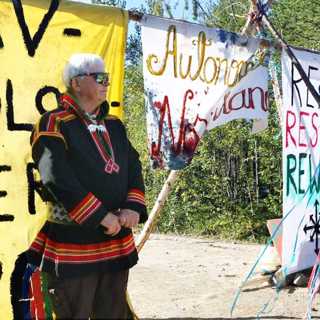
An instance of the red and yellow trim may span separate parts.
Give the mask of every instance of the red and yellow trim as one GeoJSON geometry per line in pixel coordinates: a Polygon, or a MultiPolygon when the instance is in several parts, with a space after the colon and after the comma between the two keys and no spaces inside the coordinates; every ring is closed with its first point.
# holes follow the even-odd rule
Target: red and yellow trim
{"type": "Polygon", "coordinates": [[[127,196],[127,200],[125,201],[132,202],[137,202],[143,205],[145,205],[145,196],[144,194],[141,190],[137,189],[130,189],[128,192],[127,196]]]}
{"type": "Polygon", "coordinates": [[[76,118],[76,116],[75,115],[65,111],[60,111],[62,112],[54,113],[50,114],[48,122],[46,129],[46,131],[41,131],[39,127],[40,127],[40,121],[35,125],[35,129],[34,134],[32,141],[32,148],[34,145],[38,140],[41,136],[53,137],[62,139],[67,149],[67,144],[65,140],[63,135],[60,132],[60,122],[62,121],[67,122],[76,118]]]}
{"type": "MultiPolygon", "coordinates": [[[[134,240],[132,234],[130,234],[122,239],[108,240],[95,244],[73,244],[57,242],[47,238],[44,250],[42,252],[43,258],[58,263],[65,263],[76,264],[91,263],[114,259],[131,254],[135,249],[134,240]]],[[[38,251],[32,245],[31,249],[38,251]]],[[[37,236],[42,237],[41,233],[37,236]]]]}
{"type": "Polygon", "coordinates": [[[68,111],[64,110],[59,112],[53,113],[51,113],[49,117],[47,127],[47,131],[52,132],[52,131],[55,132],[60,131],[60,123],[63,122],[67,122],[76,118],[76,115],[73,114],[68,111]]]}
{"type": "Polygon", "coordinates": [[[100,200],[98,200],[90,191],[76,207],[69,212],[69,215],[71,219],[76,221],[77,223],[81,224],[85,221],[95,212],[100,208],[102,204],[100,200]]]}
{"type": "Polygon", "coordinates": [[[32,148],[34,145],[41,136],[45,136],[58,138],[62,139],[64,143],[66,148],[67,148],[67,144],[62,134],[58,132],[40,132],[35,134],[32,143],[32,148]]]}
{"type": "Polygon", "coordinates": [[[45,245],[46,238],[47,238],[45,234],[41,233],[40,232],[32,243],[31,242],[30,248],[34,250],[35,251],[39,252],[43,252],[45,245]]]}

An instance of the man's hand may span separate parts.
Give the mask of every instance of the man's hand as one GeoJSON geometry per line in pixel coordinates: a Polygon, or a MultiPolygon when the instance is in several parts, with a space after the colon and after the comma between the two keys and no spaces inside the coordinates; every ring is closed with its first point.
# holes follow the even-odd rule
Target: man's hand
{"type": "Polygon", "coordinates": [[[128,228],[132,228],[136,226],[138,224],[140,216],[137,212],[130,209],[121,209],[119,213],[119,221],[121,226],[128,228]]]}
{"type": "Polygon", "coordinates": [[[118,234],[121,229],[121,224],[120,226],[119,220],[117,216],[110,212],[103,218],[103,220],[99,223],[106,228],[105,234],[113,236],[117,234],[118,234]]]}

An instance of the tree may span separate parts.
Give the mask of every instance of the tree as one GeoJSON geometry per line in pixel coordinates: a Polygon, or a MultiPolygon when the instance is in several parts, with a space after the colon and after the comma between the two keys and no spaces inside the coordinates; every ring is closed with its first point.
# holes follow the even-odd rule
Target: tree
{"type": "MultiPolygon", "coordinates": [[[[202,234],[239,239],[262,239],[267,236],[266,219],[281,217],[282,188],[281,149],[281,134],[276,107],[271,103],[268,129],[259,135],[250,135],[251,122],[236,121],[210,131],[202,140],[195,156],[190,166],[183,170],[164,209],[159,226],[159,231],[202,234]]],[[[148,205],[151,209],[167,173],[162,171],[151,171],[147,151],[142,68],[142,56],[140,30],[137,26],[133,35],[128,38],[125,90],[125,120],[131,140],[141,154],[147,191],[148,205]]],[[[317,19],[320,15],[320,8],[310,0],[281,0],[273,6],[271,17],[273,22],[289,44],[319,49],[320,45],[317,36],[317,19]]],[[[239,32],[244,24],[247,17],[250,1],[234,1],[230,0],[210,1],[191,1],[185,0],[184,12],[193,8],[193,16],[197,21],[213,27],[219,27],[230,31],[239,32]]],[[[149,0],[145,12],[159,15],[174,16],[176,13],[174,8],[175,2],[155,0],[149,0]]]]}

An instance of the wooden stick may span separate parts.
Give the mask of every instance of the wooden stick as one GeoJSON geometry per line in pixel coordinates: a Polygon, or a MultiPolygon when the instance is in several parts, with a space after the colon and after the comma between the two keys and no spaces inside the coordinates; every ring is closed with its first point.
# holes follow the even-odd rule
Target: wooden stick
{"type": "Polygon", "coordinates": [[[282,102],[283,104],[281,93],[279,82],[277,76],[276,71],[274,67],[271,67],[271,79],[274,95],[275,100],[277,109],[280,127],[281,129],[282,119],[282,102]]]}
{"type": "MultiPolygon", "coordinates": [[[[254,9],[254,6],[252,5],[249,12],[247,16],[247,20],[244,27],[243,28],[240,33],[241,35],[245,35],[249,36],[253,31],[255,28],[254,29],[254,24],[251,23],[251,19],[250,14],[254,9]]],[[[267,39],[261,39],[261,45],[267,48],[270,47],[270,48],[274,48],[276,50],[281,50],[282,48],[281,44],[278,43],[278,42],[266,40],[267,39]]],[[[129,20],[140,22],[144,14],[137,10],[129,10],[128,12],[129,16],[129,20]]],[[[246,16],[240,16],[239,17],[243,18],[246,16]]],[[[176,20],[174,19],[170,19],[174,21],[176,20]]]]}
{"type": "Polygon", "coordinates": [[[254,10],[256,6],[256,5],[255,1],[252,1],[250,7],[249,11],[247,15],[247,19],[245,24],[243,28],[240,33],[242,34],[240,35],[249,35],[253,28],[253,24],[251,22],[251,14],[254,10]]]}
{"type": "MultiPolygon", "coordinates": [[[[279,123],[281,124],[282,122],[282,99],[280,87],[275,68],[271,68],[271,79],[275,100],[278,113],[279,123]]],[[[283,48],[282,47],[279,42],[276,45],[275,49],[281,50],[283,48]]],[[[252,0],[252,4],[251,5],[257,9],[256,2],[256,0],[252,0]]],[[[272,4],[272,0],[268,0],[268,5],[270,8],[272,4]]],[[[261,31],[260,30],[259,26],[255,25],[257,31],[261,31]]],[[[266,47],[268,47],[268,44],[266,44],[266,47]]],[[[281,129],[281,125],[280,126],[281,129]]]]}
{"type": "MultiPolygon", "coordinates": [[[[139,253],[142,249],[145,243],[149,238],[156,224],[157,220],[161,213],[164,205],[168,197],[172,187],[179,175],[179,171],[172,170],[169,174],[166,181],[163,186],[161,192],[160,192],[151,212],[140,234],[136,243],[137,250],[139,253]]],[[[129,10],[129,19],[135,21],[140,22],[144,14],[136,10],[129,10]]]]}
{"type": "Polygon", "coordinates": [[[148,239],[156,224],[158,218],[167,199],[169,195],[173,185],[179,176],[180,172],[175,170],[171,170],[166,181],[165,182],[160,193],[159,193],[158,197],[145,225],[138,238],[136,248],[139,253],[143,247],[145,243],[148,239]]]}
{"type": "Polygon", "coordinates": [[[290,47],[274,27],[270,20],[268,18],[264,12],[263,14],[262,21],[268,28],[277,40],[281,43],[282,47],[286,52],[302,78],[310,92],[318,104],[319,107],[320,105],[320,96],[317,92],[313,85],[311,83],[303,68],[291,49],[290,47]]]}
{"type": "MultiPolygon", "coordinates": [[[[172,170],[169,174],[167,179],[163,186],[161,191],[158,196],[158,197],[145,225],[138,238],[136,246],[139,253],[142,249],[146,241],[147,241],[155,227],[157,220],[161,213],[164,205],[168,197],[172,187],[175,182],[179,176],[179,171],[172,170]]],[[[250,20],[251,19],[250,14],[256,7],[256,1],[252,0],[252,2],[246,23],[244,27],[241,32],[242,35],[247,35],[253,31],[253,25],[250,20]]],[[[129,19],[136,21],[140,21],[143,15],[137,11],[129,11],[129,19]]],[[[266,46],[271,44],[266,40],[266,46]]]]}
{"type": "MultiPolygon", "coordinates": [[[[155,225],[156,225],[157,219],[160,215],[162,211],[161,211],[168,197],[172,187],[175,182],[179,176],[179,171],[171,170],[169,174],[167,179],[162,188],[161,192],[160,192],[153,208],[140,234],[136,243],[137,250],[139,253],[142,249],[145,243],[154,229],[155,225]]],[[[252,30],[252,25],[250,22],[250,12],[245,25],[242,30],[241,34],[249,34],[252,30]]],[[[141,21],[142,14],[136,11],[129,11],[129,18],[136,21],[141,21]]],[[[255,2],[253,2],[249,11],[253,10],[255,2]]]]}

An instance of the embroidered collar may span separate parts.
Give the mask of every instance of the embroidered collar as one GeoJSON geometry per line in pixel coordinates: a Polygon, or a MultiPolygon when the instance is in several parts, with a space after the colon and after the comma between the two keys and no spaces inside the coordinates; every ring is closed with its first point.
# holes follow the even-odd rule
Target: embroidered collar
{"type": "Polygon", "coordinates": [[[107,102],[102,103],[97,111],[96,116],[96,120],[93,119],[92,116],[83,111],[76,99],[69,93],[61,95],[61,105],[64,109],[69,110],[73,113],[77,115],[87,128],[93,140],[98,151],[105,163],[105,171],[110,174],[114,172],[118,173],[120,168],[118,164],[116,163],[112,146],[109,134],[106,128],[103,120],[106,116],[109,109],[109,106],[107,102]]]}
{"type": "Polygon", "coordinates": [[[80,104],[76,97],[74,97],[71,93],[67,92],[68,93],[63,94],[60,99],[60,103],[63,108],[67,110],[70,110],[81,118],[84,119],[91,121],[95,119],[98,123],[99,122],[104,119],[105,119],[108,114],[109,110],[109,105],[107,101],[105,101],[98,106],[97,111],[92,114],[90,114],[84,111],[80,106],[80,104]]]}

